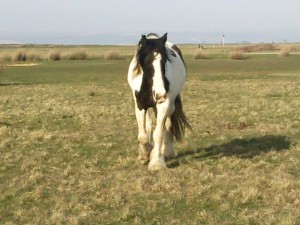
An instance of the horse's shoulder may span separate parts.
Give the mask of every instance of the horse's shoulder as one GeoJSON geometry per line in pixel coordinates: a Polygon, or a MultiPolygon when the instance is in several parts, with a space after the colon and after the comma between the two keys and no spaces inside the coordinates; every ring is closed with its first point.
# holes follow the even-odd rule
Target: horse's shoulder
{"type": "Polygon", "coordinates": [[[136,55],[135,55],[131,61],[129,66],[128,75],[128,79],[132,80],[139,76],[140,74],[141,76],[141,67],[138,63],[136,55]]]}

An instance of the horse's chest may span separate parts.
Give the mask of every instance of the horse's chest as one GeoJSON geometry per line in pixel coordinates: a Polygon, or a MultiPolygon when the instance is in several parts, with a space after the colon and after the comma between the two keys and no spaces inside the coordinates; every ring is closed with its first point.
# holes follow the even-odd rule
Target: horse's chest
{"type": "Polygon", "coordinates": [[[148,77],[144,77],[141,81],[136,83],[136,85],[140,85],[135,89],[135,95],[137,102],[138,107],[141,111],[142,109],[146,110],[149,108],[154,107],[155,107],[155,101],[153,97],[153,93],[152,88],[153,82],[152,78],[148,77]]]}

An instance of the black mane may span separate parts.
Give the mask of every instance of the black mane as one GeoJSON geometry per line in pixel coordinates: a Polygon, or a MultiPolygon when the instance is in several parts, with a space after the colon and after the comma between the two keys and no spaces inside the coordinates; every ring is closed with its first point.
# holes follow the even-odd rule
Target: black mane
{"type": "Polygon", "coordinates": [[[150,33],[147,37],[143,35],[139,43],[137,52],[136,56],[137,62],[137,66],[138,70],[143,70],[138,72],[143,73],[143,77],[140,91],[135,93],[139,109],[144,109],[146,110],[151,107],[155,107],[155,102],[153,98],[152,92],[153,78],[155,72],[152,64],[154,60],[156,54],[160,54],[162,58],[161,63],[161,69],[163,77],[164,85],[166,92],[170,91],[169,90],[169,82],[165,75],[165,64],[169,59],[167,50],[165,46],[167,39],[167,34],[160,38],[154,33],[150,33]]]}

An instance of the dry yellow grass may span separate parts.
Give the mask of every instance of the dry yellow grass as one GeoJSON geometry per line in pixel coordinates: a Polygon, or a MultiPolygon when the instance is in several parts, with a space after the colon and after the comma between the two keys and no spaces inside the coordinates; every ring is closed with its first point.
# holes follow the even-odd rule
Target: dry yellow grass
{"type": "Polygon", "coordinates": [[[236,50],[238,51],[247,52],[263,52],[274,51],[278,50],[277,46],[273,44],[257,44],[255,45],[251,44],[253,45],[247,45],[240,47],[239,46],[236,50]]]}
{"type": "Polygon", "coordinates": [[[239,51],[234,51],[230,53],[229,56],[231,59],[238,60],[243,60],[247,59],[247,55],[243,52],[239,51]]]}
{"type": "Polygon", "coordinates": [[[208,57],[206,53],[202,50],[201,49],[197,49],[194,54],[194,59],[208,59],[208,57]]]}
{"type": "Polygon", "coordinates": [[[61,59],[61,53],[60,52],[56,50],[52,50],[51,52],[50,50],[49,57],[48,55],[49,60],[58,61],[61,59]]]}
{"type": "Polygon", "coordinates": [[[110,60],[121,60],[125,59],[125,56],[122,56],[120,52],[115,50],[113,50],[109,51],[107,54],[106,52],[105,59],[110,60]]]}
{"type": "Polygon", "coordinates": [[[79,51],[75,51],[67,54],[65,53],[62,58],[65,60],[84,60],[88,59],[89,56],[88,55],[86,52],[87,51],[81,50],[77,50],[79,51]]]}
{"type": "Polygon", "coordinates": [[[27,59],[27,52],[22,50],[18,50],[14,55],[13,57],[13,61],[26,61],[27,59]]]}
{"type": "MultiPolygon", "coordinates": [[[[90,223],[95,222],[105,224],[110,222],[123,223],[128,221],[139,224],[148,221],[159,222],[161,208],[171,209],[172,214],[164,216],[164,220],[173,224],[220,223],[220,219],[225,217],[224,225],[233,219],[237,223],[259,222],[264,223],[293,224],[299,208],[300,180],[292,177],[299,175],[299,144],[290,144],[288,139],[285,147],[276,151],[276,144],[264,142],[280,140],[285,141],[279,137],[283,134],[293,135],[300,132],[293,127],[293,117],[276,120],[269,115],[295,115],[300,102],[292,101],[293,107],[288,103],[278,99],[269,103],[263,97],[274,93],[274,88],[264,88],[257,82],[235,82],[234,87],[228,82],[220,81],[211,86],[193,77],[189,80],[184,96],[185,106],[196,133],[189,133],[185,141],[177,146],[179,150],[178,167],[155,175],[150,174],[136,160],[134,118],[131,104],[121,101],[121,105],[111,104],[110,99],[96,98],[88,94],[93,91],[99,96],[111,93],[110,89],[92,85],[82,87],[59,85],[55,87],[47,85],[32,87],[12,88],[4,90],[1,103],[7,102],[5,108],[6,115],[1,114],[1,121],[6,121],[7,125],[2,124],[0,131],[2,171],[10,170],[15,174],[12,179],[7,180],[2,176],[2,201],[13,200],[1,214],[6,215],[6,211],[12,213],[5,221],[15,223],[26,223],[23,218],[31,217],[35,223],[69,224],[90,223]],[[233,137],[245,140],[254,134],[256,138],[247,151],[254,151],[254,155],[248,158],[242,142],[232,143],[222,149],[222,145],[233,137]],[[242,130],[235,127],[228,129],[225,124],[246,121],[249,126],[242,130]],[[194,216],[176,217],[176,207],[180,210],[189,210],[194,216]],[[194,94],[192,100],[186,97],[200,84],[203,91],[194,94]],[[264,149],[257,152],[252,148],[257,145],[270,145],[270,149],[264,149]],[[245,97],[237,94],[244,90],[244,95],[249,97],[246,104],[245,97]],[[236,98],[229,99],[226,93],[231,93],[236,98]],[[215,140],[214,146],[210,148],[210,140],[215,140]],[[252,91],[260,86],[258,94],[252,91]],[[13,206],[23,206],[15,211],[13,206]],[[268,133],[275,135],[268,140],[268,133]],[[222,92],[222,96],[215,95],[222,92]],[[144,199],[142,203],[137,199],[144,199]]],[[[277,89],[276,93],[285,93],[287,86],[291,94],[298,90],[297,86],[287,82],[277,89]]],[[[131,96],[124,92],[117,93],[116,99],[129,101],[131,96]]],[[[168,166],[178,165],[171,161],[168,166]]]]}
{"type": "Polygon", "coordinates": [[[290,56],[290,54],[291,50],[288,48],[285,48],[281,49],[281,50],[279,54],[280,57],[286,57],[290,56]]]}

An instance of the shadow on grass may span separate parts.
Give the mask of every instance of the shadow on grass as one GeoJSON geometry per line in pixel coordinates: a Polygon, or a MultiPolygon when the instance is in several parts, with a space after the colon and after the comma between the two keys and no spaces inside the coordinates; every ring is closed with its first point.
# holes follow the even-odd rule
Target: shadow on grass
{"type": "MultiPolygon", "coordinates": [[[[184,158],[191,157],[195,159],[216,158],[224,156],[230,157],[235,156],[242,158],[252,158],[258,155],[272,151],[278,151],[287,150],[291,147],[291,142],[289,138],[285,136],[277,135],[266,135],[266,136],[250,138],[240,139],[235,139],[227,143],[219,145],[212,145],[208,147],[204,148],[199,148],[195,150],[190,150],[183,152],[179,153],[177,157],[178,160],[184,158]]],[[[173,168],[179,166],[179,162],[174,161],[169,163],[168,167],[173,168]]]]}
{"type": "Polygon", "coordinates": [[[4,122],[0,121],[0,126],[8,126],[6,127],[13,125],[7,122],[4,122]]]}
{"type": "Polygon", "coordinates": [[[31,83],[0,83],[0,86],[13,86],[26,85],[31,85],[31,83]]]}

